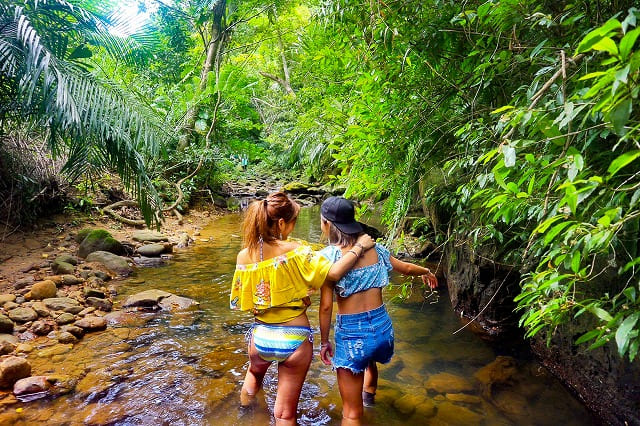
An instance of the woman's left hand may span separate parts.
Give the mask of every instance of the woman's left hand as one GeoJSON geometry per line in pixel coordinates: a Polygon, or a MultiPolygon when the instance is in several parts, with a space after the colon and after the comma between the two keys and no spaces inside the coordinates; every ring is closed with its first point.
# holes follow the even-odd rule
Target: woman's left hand
{"type": "Polygon", "coordinates": [[[438,281],[436,276],[429,270],[427,274],[421,275],[421,277],[423,284],[427,285],[432,289],[436,289],[438,286],[438,281]]]}
{"type": "Polygon", "coordinates": [[[370,236],[367,234],[363,234],[358,237],[357,242],[358,243],[362,246],[364,251],[368,250],[374,247],[376,243],[374,239],[370,236]]]}

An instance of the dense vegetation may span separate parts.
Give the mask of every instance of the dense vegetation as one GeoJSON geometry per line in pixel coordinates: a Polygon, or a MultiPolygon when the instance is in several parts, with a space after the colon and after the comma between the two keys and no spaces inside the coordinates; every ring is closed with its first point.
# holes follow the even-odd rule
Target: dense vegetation
{"type": "MultiPolygon", "coordinates": [[[[116,168],[137,192],[140,205],[161,208],[156,188],[168,202],[184,191],[183,205],[200,190],[214,190],[225,180],[244,178],[229,158],[230,154],[248,154],[252,173],[297,175],[305,180],[345,185],[348,196],[382,202],[391,238],[402,231],[403,218],[417,205],[429,219],[437,244],[465,244],[491,252],[494,259],[523,273],[522,293],[516,298],[528,336],[543,332],[550,337],[557,326],[590,315],[595,327],[576,341],[596,347],[614,339],[620,355],[634,360],[639,348],[638,241],[640,213],[640,149],[638,11],[631,1],[548,1],[538,0],[353,2],[348,0],[145,2],[151,19],[144,28],[129,28],[123,15],[107,13],[109,2],[60,1],[10,1],[0,6],[0,151],[3,195],[30,179],[14,141],[48,142],[49,152],[64,160],[71,179],[86,176],[90,166],[116,168]],[[119,25],[123,36],[108,30],[119,25]]],[[[34,186],[27,198],[40,190],[34,186]]]]}

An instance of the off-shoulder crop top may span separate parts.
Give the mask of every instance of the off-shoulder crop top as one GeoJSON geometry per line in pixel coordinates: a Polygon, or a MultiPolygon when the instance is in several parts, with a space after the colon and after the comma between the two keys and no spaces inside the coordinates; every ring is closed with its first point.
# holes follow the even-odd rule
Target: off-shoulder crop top
{"type": "MultiPolygon", "coordinates": [[[[390,261],[390,252],[384,247],[376,243],[375,248],[379,259],[376,263],[362,267],[350,269],[335,285],[335,291],[338,296],[343,297],[347,297],[355,293],[367,290],[371,288],[382,288],[389,284],[389,273],[393,268],[390,261]]],[[[320,251],[323,256],[332,262],[335,262],[343,256],[340,248],[336,246],[328,246],[320,251]]]]}
{"type": "Polygon", "coordinates": [[[249,264],[237,264],[232,283],[230,299],[230,308],[234,310],[251,310],[258,320],[269,323],[278,323],[285,322],[296,317],[306,310],[306,305],[303,301],[310,291],[321,287],[333,263],[313,250],[309,245],[301,245],[295,249],[276,257],[249,264]]]}

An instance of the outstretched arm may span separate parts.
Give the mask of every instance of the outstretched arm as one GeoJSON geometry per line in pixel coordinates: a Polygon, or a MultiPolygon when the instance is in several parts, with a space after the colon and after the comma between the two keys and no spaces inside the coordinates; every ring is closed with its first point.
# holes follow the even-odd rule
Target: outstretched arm
{"type": "Polygon", "coordinates": [[[390,260],[391,264],[394,270],[404,275],[413,276],[422,276],[423,283],[428,284],[430,288],[434,289],[438,287],[438,283],[437,278],[430,269],[417,265],[399,260],[392,256],[391,255],[390,260]]]}
{"type": "Polygon", "coordinates": [[[321,289],[321,296],[319,312],[319,317],[321,340],[321,346],[320,357],[324,364],[331,365],[331,361],[330,358],[333,357],[333,348],[329,340],[329,336],[333,305],[333,283],[326,280],[321,289]]]}
{"type": "Polygon", "coordinates": [[[375,242],[369,235],[365,234],[359,237],[355,245],[340,259],[333,264],[330,269],[326,279],[330,281],[336,282],[346,274],[355,264],[357,260],[362,254],[365,251],[375,246],[375,242]]]}

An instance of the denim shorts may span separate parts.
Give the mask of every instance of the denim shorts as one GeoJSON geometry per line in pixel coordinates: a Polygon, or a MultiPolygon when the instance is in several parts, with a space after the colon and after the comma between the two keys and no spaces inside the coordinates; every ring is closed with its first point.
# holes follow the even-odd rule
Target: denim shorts
{"type": "Polygon", "coordinates": [[[391,320],[384,305],[373,310],[354,314],[336,315],[335,334],[335,353],[333,359],[333,368],[345,368],[356,374],[364,372],[370,361],[382,363],[387,363],[391,360],[394,350],[394,334],[391,320]]]}

